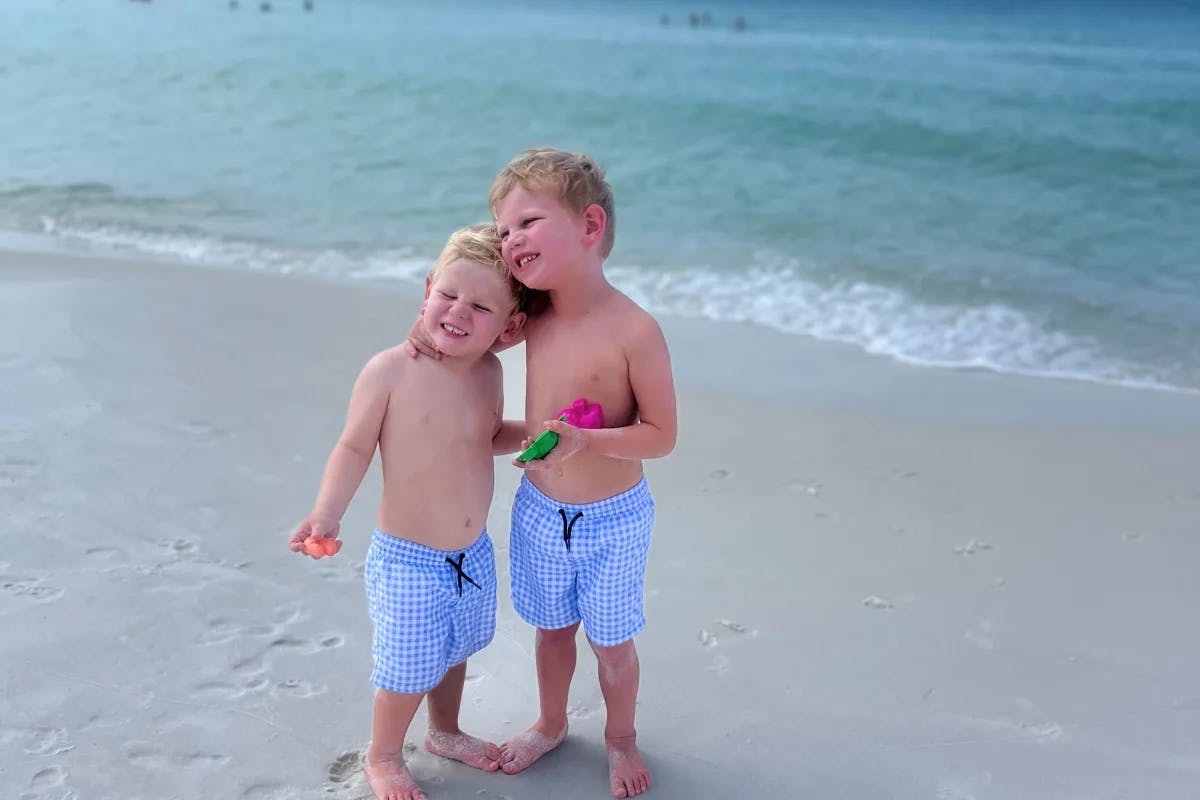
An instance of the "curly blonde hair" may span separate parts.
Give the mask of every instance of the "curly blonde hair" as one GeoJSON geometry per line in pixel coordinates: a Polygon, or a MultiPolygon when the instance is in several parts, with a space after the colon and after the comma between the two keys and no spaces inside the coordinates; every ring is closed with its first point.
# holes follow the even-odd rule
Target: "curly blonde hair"
{"type": "Polygon", "coordinates": [[[460,259],[483,266],[503,278],[513,300],[513,311],[523,311],[526,304],[526,288],[514,278],[504,263],[501,254],[501,242],[496,226],[492,223],[481,223],[461,228],[452,233],[429,273],[430,280],[436,279],[442,268],[452,262],[460,259]]]}

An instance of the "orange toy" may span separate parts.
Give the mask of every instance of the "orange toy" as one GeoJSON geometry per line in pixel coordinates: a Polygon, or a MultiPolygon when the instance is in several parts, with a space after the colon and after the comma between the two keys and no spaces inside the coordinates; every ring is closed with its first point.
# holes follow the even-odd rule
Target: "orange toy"
{"type": "Polygon", "coordinates": [[[335,555],[341,549],[341,542],[338,538],[309,536],[304,542],[303,549],[305,553],[315,558],[335,555]]]}

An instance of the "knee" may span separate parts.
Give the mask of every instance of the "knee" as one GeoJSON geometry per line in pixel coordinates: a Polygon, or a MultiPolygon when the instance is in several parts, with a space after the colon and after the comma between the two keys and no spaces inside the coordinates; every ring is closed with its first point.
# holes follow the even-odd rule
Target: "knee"
{"type": "Polygon", "coordinates": [[[537,640],[538,644],[552,647],[559,646],[574,645],[579,623],[575,623],[564,628],[552,629],[538,629],[537,634],[537,640]]]}
{"type": "Polygon", "coordinates": [[[589,642],[596,656],[601,669],[611,672],[619,672],[637,664],[637,655],[633,639],[614,646],[602,646],[589,642]]]}

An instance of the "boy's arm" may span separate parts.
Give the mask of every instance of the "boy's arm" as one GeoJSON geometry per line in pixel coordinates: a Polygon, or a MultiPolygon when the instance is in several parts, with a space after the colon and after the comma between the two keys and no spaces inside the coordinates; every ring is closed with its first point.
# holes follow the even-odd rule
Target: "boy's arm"
{"type": "Polygon", "coordinates": [[[358,376],[351,394],[345,427],[328,459],[313,510],[293,535],[292,543],[293,550],[309,535],[336,535],[340,521],[363,478],[374,455],[389,397],[387,386],[385,354],[380,354],[371,359],[358,376]]]}
{"type": "Polygon", "coordinates": [[[504,404],[503,381],[503,369],[497,368],[497,386],[498,400],[496,410],[497,426],[493,436],[492,444],[493,455],[497,456],[512,453],[522,449],[523,441],[526,437],[526,426],[525,421],[503,420],[504,404]]]}
{"type": "Polygon", "coordinates": [[[663,457],[674,449],[677,436],[677,418],[676,401],[668,348],[660,327],[648,314],[631,336],[632,343],[627,350],[630,383],[638,407],[638,422],[621,428],[580,429],[558,420],[548,422],[546,428],[559,434],[559,443],[544,460],[516,464],[521,467],[536,469],[552,467],[582,450],[613,458],[636,460],[663,457]]]}
{"type": "Polygon", "coordinates": [[[440,360],[443,354],[435,347],[425,328],[419,315],[411,327],[406,340],[405,349],[410,357],[415,358],[422,355],[440,360]]]}
{"type": "Polygon", "coordinates": [[[493,455],[503,455],[519,451],[527,437],[527,429],[525,421],[507,420],[501,422],[493,439],[493,455]]]}

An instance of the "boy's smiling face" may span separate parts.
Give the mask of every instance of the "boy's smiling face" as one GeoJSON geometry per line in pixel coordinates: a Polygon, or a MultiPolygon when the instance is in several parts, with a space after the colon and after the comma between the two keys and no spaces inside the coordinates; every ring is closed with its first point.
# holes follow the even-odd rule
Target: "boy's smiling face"
{"type": "Polygon", "coordinates": [[[551,192],[531,190],[518,185],[495,204],[495,219],[502,243],[502,257],[513,275],[523,284],[531,289],[548,290],[555,288],[563,265],[570,265],[577,261],[587,237],[587,223],[585,215],[572,213],[551,192]]]}
{"type": "Polygon", "coordinates": [[[426,330],[437,349],[448,356],[478,356],[489,350],[501,335],[515,333],[523,320],[523,314],[514,314],[514,299],[504,279],[486,266],[464,259],[457,259],[441,266],[429,284],[422,318],[426,330]]]}

